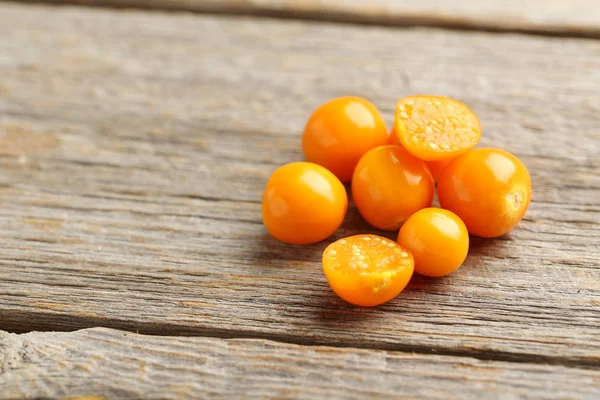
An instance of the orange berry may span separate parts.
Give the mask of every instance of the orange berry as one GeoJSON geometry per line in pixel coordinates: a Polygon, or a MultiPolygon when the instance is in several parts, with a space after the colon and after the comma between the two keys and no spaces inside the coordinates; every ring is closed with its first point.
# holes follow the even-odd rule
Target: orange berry
{"type": "Polygon", "coordinates": [[[388,144],[399,146],[403,146],[402,145],[397,134],[396,135],[396,130],[394,126],[392,126],[392,128],[390,132],[390,138],[388,142],[388,144]]]}
{"type": "Polygon", "coordinates": [[[435,182],[438,182],[441,175],[446,166],[451,162],[453,158],[449,158],[451,159],[446,159],[438,161],[425,162],[428,167],[435,182]]]}
{"type": "MultiPolygon", "coordinates": [[[[444,168],[448,165],[452,158],[448,158],[450,159],[446,159],[438,161],[425,162],[435,182],[438,182],[440,176],[444,168]]],[[[400,146],[402,146],[394,128],[392,128],[390,138],[389,144],[400,146]]]]}
{"type": "Polygon", "coordinates": [[[438,195],[441,206],[457,214],[464,222],[471,234],[483,237],[498,237],[508,232],[516,226],[523,217],[529,205],[531,197],[531,181],[527,168],[517,157],[503,150],[490,148],[474,149],[454,159],[444,170],[438,184],[438,195]]]}
{"type": "Polygon", "coordinates": [[[403,224],[398,236],[398,242],[413,253],[415,264],[415,272],[428,277],[440,277],[450,274],[461,266],[467,255],[469,247],[469,236],[466,226],[460,218],[450,211],[438,208],[426,208],[415,213],[403,224]]]}
{"type": "Polygon", "coordinates": [[[267,183],[262,200],[262,211],[263,223],[270,234],[281,241],[292,244],[308,244],[318,242],[327,238],[339,228],[346,214],[348,201],[345,188],[339,180],[328,170],[318,165],[306,162],[295,162],[280,167],[272,174],[267,183]]]}
{"type": "Polygon", "coordinates": [[[414,262],[411,253],[405,248],[391,240],[375,235],[357,235],[336,241],[326,248],[323,254],[323,269],[330,286],[339,297],[353,304],[361,306],[375,306],[386,302],[397,296],[405,287],[413,274],[414,262]]]}
{"type": "Polygon", "coordinates": [[[388,145],[375,148],[366,153],[359,162],[355,170],[352,182],[352,192],[354,201],[360,213],[366,221],[375,227],[384,230],[397,230],[404,221],[415,212],[431,205],[434,191],[434,184],[430,174],[424,162],[410,155],[406,150],[398,146],[388,145]]]}
{"type": "Polygon", "coordinates": [[[477,144],[481,136],[481,127],[477,116],[464,104],[457,100],[445,97],[420,95],[406,97],[397,103],[394,126],[397,135],[402,145],[412,154],[418,158],[427,161],[438,161],[451,158],[463,153],[472,148],[477,144]]]}
{"type": "Polygon", "coordinates": [[[312,115],[308,121],[304,130],[302,142],[303,150],[306,160],[323,166],[333,173],[343,182],[350,182],[353,171],[361,156],[369,150],[375,147],[386,144],[390,138],[383,118],[375,106],[367,100],[357,97],[340,97],[332,100],[320,106],[312,115]]]}

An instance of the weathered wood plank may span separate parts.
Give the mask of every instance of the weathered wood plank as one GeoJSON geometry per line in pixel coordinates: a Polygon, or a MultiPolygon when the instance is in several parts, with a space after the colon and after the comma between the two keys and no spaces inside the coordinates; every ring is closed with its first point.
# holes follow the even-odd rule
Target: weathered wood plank
{"type": "Polygon", "coordinates": [[[559,366],[483,361],[465,357],[431,356],[395,352],[291,345],[265,340],[164,337],[140,335],[107,329],[96,328],[68,333],[31,333],[20,335],[0,333],[0,399],[33,398],[61,398],[85,396],[126,399],[241,398],[347,399],[382,398],[414,398],[447,399],[449,393],[462,399],[551,399],[562,398],[595,399],[600,395],[600,372],[559,366]]]}
{"type": "MultiPolygon", "coordinates": [[[[102,6],[148,8],[154,9],[270,16],[274,17],[293,18],[400,26],[424,26],[511,31],[580,36],[600,37],[600,8],[595,0],[507,0],[503,1],[485,0],[467,0],[451,2],[444,0],[283,0],[86,0],[41,0],[48,3],[98,5],[102,6]]],[[[39,2],[40,0],[19,0],[25,2],[39,2]]]]}
{"type": "MultiPolygon", "coordinates": [[[[483,358],[592,366],[600,364],[599,146],[600,100],[600,41],[576,39],[562,40],[514,35],[340,26],[315,23],[73,8],[32,7],[4,4],[0,6],[0,226],[0,327],[6,330],[67,330],[100,325],[150,333],[271,338],[284,341],[467,355],[483,358]],[[260,221],[260,196],[269,173],[280,164],[300,159],[300,132],[310,111],[325,99],[344,94],[362,94],[374,100],[390,119],[396,98],[421,91],[457,97],[472,105],[482,119],[485,135],[482,144],[503,147],[518,154],[530,168],[534,186],[533,202],[525,221],[508,237],[490,241],[475,240],[465,266],[452,276],[437,280],[416,279],[397,300],[376,309],[355,308],[333,296],[321,272],[320,253],[327,243],[304,247],[288,246],[268,238],[260,221]]],[[[334,238],[369,230],[352,207],[345,225],[334,238]]]]}

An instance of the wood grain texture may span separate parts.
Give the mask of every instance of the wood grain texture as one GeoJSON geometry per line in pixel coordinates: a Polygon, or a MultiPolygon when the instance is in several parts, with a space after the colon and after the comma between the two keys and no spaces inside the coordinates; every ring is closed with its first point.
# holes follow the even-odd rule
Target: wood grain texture
{"type": "MultiPolygon", "coordinates": [[[[0,202],[0,328],[11,331],[76,329],[100,325],[155,334],[268,338],[296,343],[364,347],[598,368],[600,361],[599,148],[600,104],[600,41],[416,29],[395,29],[256,19],[5,4],[0,5],[0,202]],[[525,220],[511,234],[496,240],[474,240],[466,264],[452,276],[434,281],[415,277],[407,290],[391,302],[374,310],[349,306],[331,293],[321,271],[320,256],[327,242],[300,248],[271,240],[261,224],[260,203],[264,182],[278,165],[301,159],[300,133],[311,110],[331,97],[353,93],[371,98],[390,120],[396,99],[412,93],[434,93],[459,98],[474,108],[484,124],[483,146],[499,146],[517,154],[530,169],[534,186],[533,201],[525,220]]],[[[343,228],[330,240],[371,230],[351,207],[343,228]]]]}
{"type": "MultiPolygon", "coordinates": [[[[48,3],[95,5],[117,7],[130,7],[199,12],[254,15],[287,18],[293,18],[400,26],[425,26],[502,31],[515,31],[559,35],[600,37],[600,9],[596,0],[507,0],[503,1],[487,0],[466,0],[450,2],[446,0],[245,0],[41,0],[48,3]]],[[[36,2],[40,0],[19,0],[26,2],[36,2]]]]}
{"type": "Polygon", "coordinates": [[[520,363],[482,361],[470,358],[447,356],[428,356],[395,352],[291,345],[266,340],[195,338],[147,336],[99,328],[67,333],[32,333],[17,335],[0,332],[0,399],[33,398],[61,398],[87,396],[112,399],[263,398],[325,399],[410,398],[447,399],[449,394],[461,394],[462,399],[498,398],[503,399],[551,399],[562,398],[595,399],[600,395],[600,372],[566,367],[520,363]]]}

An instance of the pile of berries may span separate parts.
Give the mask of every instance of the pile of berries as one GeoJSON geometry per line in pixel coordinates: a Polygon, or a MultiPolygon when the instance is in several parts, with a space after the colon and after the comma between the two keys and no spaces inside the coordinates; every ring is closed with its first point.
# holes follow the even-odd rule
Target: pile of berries
{"type": "Polygon", "coordinates": [[[398,232],[397,242],[376,235],[357,235],[338,240],[325,249],[322,260],[325,275],[331,287],[341,298],[356,305],[373,306],[389,301],[402,291],[414,272],[430,277],[440,277],[450,274],[462,265],[469,250],[469,234],[487,238],[499,237],[513,229],[524,216],[531,200],[531,181],[526,167],[519,159],[504,150],[492,148],[474,148],[481,136],[480,122],[474,112],[461,102],[447,97],[417,95],[404,98],[397,103],[393,128],[389,133],[381,115],[374,105],[365,99],[354,97],[336,98],[320,106],[307,121],[302,140],[302,147],[307,162],[296,162],[285,165],[275,171],[267,182],[262,201],[262,214],[265,227],[272,236],[286,243],[301,245],[319,242],[333,234],[343,222],[348,206],[348,199],[344,183],[350,183],[353,199],[362,217],[376,229],[398,232]],[[431,208],[436,182],[440,208],[431,208]]]}

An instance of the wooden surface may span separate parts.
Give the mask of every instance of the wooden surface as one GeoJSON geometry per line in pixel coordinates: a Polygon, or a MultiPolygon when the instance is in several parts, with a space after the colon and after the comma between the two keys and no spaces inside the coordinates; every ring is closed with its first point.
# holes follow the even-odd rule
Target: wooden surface
{"type": "MultiPolygon", "coordinates": [[[[598,394],[600,357],[600,41],[425,29],[399,29],[189,14],[21,5],[0,3],[0,238],[0,328],[7,331],[66,330],[102,326],[154,334],[246,338],[254,349],[264,346],[264,339],[306,345],[322,345],[418,353],[425,364],[430,354],[490,361],[511,362],[515,371],[532,367],[561,377],[562,390],[571,391],[569,374],[585,368],[585,376],[595,377],[589,393],[598,394]],[[417,277],[396,300],[375,309],[352,307],[334,296],[321,273],[320,256],[327,243],[295,248],[275,241],[266,235],[260,219],[260,199],[266,178],[278,165],[301,159],[300,133],[310,112],[323,101],[338,95],[364,95],[376,103],[390,122],[396,99],[413,93],[432,93],[460,98],[478,112],[485,133],[481,145],[502,147],[516,154],[528,165],[533,181],[533,200],[526,218],[512,234],[496,240],[474,240],[467,263],[453,275],[436,281],[417,277]]],[[[331,240],[355,233],[372,231],[351,207],[343,228],[331,240]]],[[[466,368],[453,375],[457,385],[471,376],[466,368]]],[[[73,340],[84,340],[89,333],[78,333],[73,340]]],[[[47,336],[69,342],[67,335],[47,336]]],[[[28,385],[27,376],[13,385],[28,385]]]]}
{"type": "MultiPolygon", "coordinates": [[[[519,31],[536,33],[578,36],[600,37],[600,8],[596,0],[467,0],[457,1],[435,0],[243,0],[41,0],[49,3],[64,3],[121,7],[131,7],[215,13],[260,15],[265,16],[375,24],[380,25],[409,26],[414,25],[502,31],[519,31]]],[[[36,2],[40,0],[18,0],[28,2],[36,2]]]]}
{"type": "Polygon", "coordinates": [[[147,336],[106,329],[96,328],[69,333],[31,333],[22,335],[0,334],[0,350],[5,356],[0,358],[0,399],[13,399],[26,397],[55,398],[93,395],[102,398],[174,399],[193,398],[279,398],[312,399],[316,397],[354,399],[377,398],[414,398],[447,399],[449,394],[463,394],[460,399],[480,399],[484,397],[519,399],[593,398],[600,393],[597,388],[600,376],[597,372],[568,367],[478,360],[464,357],[436,356],[394,352],[293,345],[263,340],[165,337],[147,336]],[[53,378],[40,381],[40,374],[53,378]]]}

